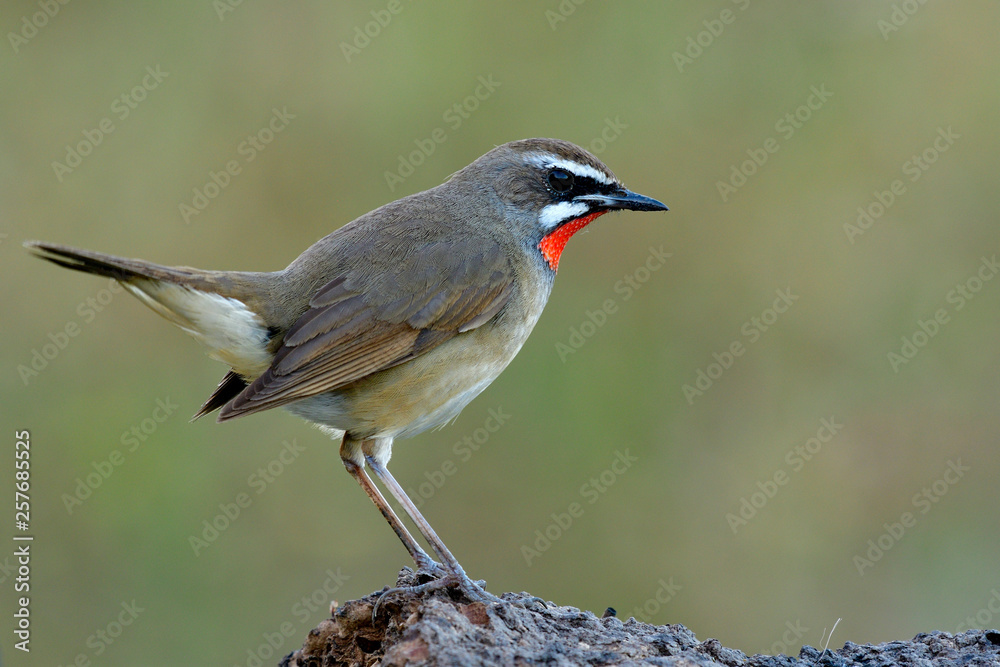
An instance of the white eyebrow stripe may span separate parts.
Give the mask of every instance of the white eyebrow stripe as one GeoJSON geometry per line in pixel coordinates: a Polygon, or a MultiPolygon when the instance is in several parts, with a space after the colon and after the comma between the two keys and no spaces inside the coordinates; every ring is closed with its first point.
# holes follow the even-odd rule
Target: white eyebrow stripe
{"type": "Polygon", "coordinates": [[[543,228],[547,231],[551,230],[566,221],[580,216],[589,210],[589,206],[581,202],[560,202],[558,203],[546,205],[541,211],[539,217],[539,221],[543,228]]]}
{"type": "Polygon", "coordinates": [[[546,169],[555,167],[563,169],[577,176],[593,178],[596,181],[605,185],[610,185],[615,183],[614,179],[610,178],[607,174],[591,166],[564,159],[551,154],[544,153],[532,156],[532,162],[546,169]]]}

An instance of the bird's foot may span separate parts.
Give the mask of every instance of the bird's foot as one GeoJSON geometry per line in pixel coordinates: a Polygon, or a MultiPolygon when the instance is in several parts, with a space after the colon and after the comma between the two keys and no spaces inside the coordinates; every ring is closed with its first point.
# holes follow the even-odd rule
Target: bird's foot
{"type": "MultiPolygon", "coordinates": [[[[378,599],[373,607],[372,618],[374,623],[381,606],[389,596],[400,594],[419,596],[432,591],[450,588],[456,588],[472,601],[487,603],[501,602],[500,599],[485,590],[485,581],[472,581],[465,573],[457,574],[448,571],[444,576],[423,584],[412,586],[402,586],[389,589],[380,594],[378,599]]],[[[439,568],[444,569],[442,565],[436,564],[439,568]]]]}
{"type": "Polygon", "coordinates": [[[425,579],[437,580],[447,576],[451,573],[446,567],[427,556],[426,560],[420,559],[416,561],[417,569],[414,573],[418,580],[425,579]]]}

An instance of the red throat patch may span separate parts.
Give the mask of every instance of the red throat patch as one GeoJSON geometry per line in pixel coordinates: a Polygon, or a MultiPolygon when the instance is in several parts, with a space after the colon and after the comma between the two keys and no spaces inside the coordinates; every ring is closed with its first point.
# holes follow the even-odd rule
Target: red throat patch
{"type": "Polygon", "coordinates": [[[607,211],[597,211],[565,223],[552,232],[543,237],[538,246],[549,266],[553,271],[557,270],[560,257],[564,248],[570,237],[607,211]]]}

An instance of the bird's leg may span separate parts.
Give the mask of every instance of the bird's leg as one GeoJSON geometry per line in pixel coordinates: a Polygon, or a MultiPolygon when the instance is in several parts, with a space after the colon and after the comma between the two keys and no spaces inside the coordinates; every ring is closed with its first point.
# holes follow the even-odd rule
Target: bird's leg
{"type": "Polygon", "coordinates": [[[344,466],[351,475],[359,484],[387,521],[401,541],[418,567],[418,571],[424,571],[438,578],[449,574],[449,570],[432,559],[420,546],[401,521],[365,472],[363,468],[363,463],[354,459],[362,459],[359,442],[345,436],[340,449],[341,456],[344,466]]]}
{"type": "Polygon", "coordinates": [[[457,585],[470,599],[486,602],[495,602],[500,600],[486,591],[484,585],[480,585],[470,579],[453,554],[449,550],[388,470],[381,458],[368,454],[365,458],[368,465],[408,514],[432,548],[442,560],[446,568],[450,570],[450,575],[436,582],[432,582],[419,587],[421,590],[452,585],[457,585]]]}

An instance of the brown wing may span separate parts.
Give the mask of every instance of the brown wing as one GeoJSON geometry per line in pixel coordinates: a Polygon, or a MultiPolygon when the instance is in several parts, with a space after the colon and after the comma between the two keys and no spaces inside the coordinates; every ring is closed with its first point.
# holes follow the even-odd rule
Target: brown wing
{"type": "Polygon", "coordinates": [[[219,422],[283,405],[314,395],[330,391],[423,354],[452,337],[486,323],[500,311],[511,296],[513,273],[499,246],[491,241],[481,240],[475,243],[430,242],[404,257],[392,252],[393,260],[376,267],[369,261],[324,285],[310,300],[308,309],[289,329],[269,368],[219,412],[219,422]]]}

